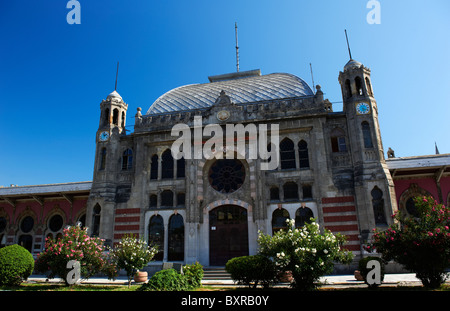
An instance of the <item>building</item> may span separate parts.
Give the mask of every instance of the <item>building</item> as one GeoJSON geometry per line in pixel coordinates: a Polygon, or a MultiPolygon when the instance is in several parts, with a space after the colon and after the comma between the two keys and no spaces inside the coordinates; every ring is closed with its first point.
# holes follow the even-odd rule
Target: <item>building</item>
{"type": "Polygon", "coordinates": [[[126,234],[135,234],[161,247],[155,261],[192,263],[198,261],[205,266],[223,266],[229,258],[257,253],[257,232],[272,233],[284,227],[286,218],[295,219],[296,226],[301,226],[313,216],[321,226],[346,235],[348,239],[345,247],[354,252],[357,259],[362,253],[362,245],[374,227],[384,228],[392,222],[391,215],[400,207],[413,212],[410,198],[415,194],[429,193],[441,202],[448,203],[450,199],[449,155],[407,158],[395,158],[390,150],[386,159],[379,128],[377,103],[374,95],[369,68],[351,58],[338,76],[342,91],[343,111],[334,111],[331,102],[324,98],[320,85],[313,91],[301,78],[285,73],[261,74],[260,69],[209,77],[209,83],[182,86],[165,93],[153,103],[145,114],[138,107],[133,133],[126,133],[125,126],[128,105],[115,90],[100,103],[100,118],[96,138],[95,166],[92,182],[0,188],[0,237],[3,244],[21,243],[35,253],[41,252],[46,235],[57,236],[64,226],[79,221],[88,228],[90,234],[103,237],[110,246],[116,243],[126,234]],[[193,146],[183,146],[184,158],[175,158],[170,149],[179,137],[179,132],[171,133],[177,123],[187,130],[193,146]],[[255,142],[266,144],[271,158],[249,157],[255,142]],[[268,125],[270,135],[277,132],[269,126],[278,125],[278,141],[259,140],[263,127],[268,125]],[[218,139],[218,132],[227,133],[227,127],[247,131],[246,136],[234,135],[218,139]],[[279,166],[264,170],[262,165],[279,156],[279,166]],[[210,151],[210,157],[198,156],[196,150],[210,151]]]}

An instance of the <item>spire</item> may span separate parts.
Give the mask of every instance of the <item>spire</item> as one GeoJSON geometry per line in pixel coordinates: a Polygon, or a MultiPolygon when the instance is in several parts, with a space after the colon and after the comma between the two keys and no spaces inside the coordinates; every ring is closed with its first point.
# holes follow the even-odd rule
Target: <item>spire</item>
{"type": "Polygon", "coordinates": [[[352,59],[352,57],[349,43],[346,29],[345,28],[345,33],[347,44],[349,55],[351,61],[352,59]]]}
{"type": "Polygon", "coordinates": [[[435,141],[435,154],[438,155],[440,154],[436,143],[435,141]]]}
{"type": "Polygon", "coordinates": [[[119,62],[117,62],[116,78],[115,83],[115,89],[113,90],[117,91],[117,86],[118,74],[119,66],[119,62]]]}

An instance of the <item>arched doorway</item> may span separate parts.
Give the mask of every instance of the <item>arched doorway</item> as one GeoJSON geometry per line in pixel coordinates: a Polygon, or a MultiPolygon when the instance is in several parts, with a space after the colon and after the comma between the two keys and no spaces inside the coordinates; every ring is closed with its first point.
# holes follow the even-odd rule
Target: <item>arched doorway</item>
{"type": "Polygon", "coordinates": [[[235,257],[244,256],[249,255],[248,234],[248,229],[247,210],[242,207],[234,205],[223,205],[211,210],[209,214],[209,227],[210,225],[209,236],[210,264],[212,266],[224,266],[228,260],[235,257]]]}

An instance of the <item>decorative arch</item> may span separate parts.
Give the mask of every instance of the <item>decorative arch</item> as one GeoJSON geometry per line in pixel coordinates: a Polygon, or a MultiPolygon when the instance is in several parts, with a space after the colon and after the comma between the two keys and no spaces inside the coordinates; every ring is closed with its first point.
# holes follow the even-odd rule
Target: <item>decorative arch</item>
{"type": "Polygon", "coordinates": [[[55,204],[55,205],[52,209],[46,216],[43,223],[45,229],[44,234],[46,237],[50,234],[53,234],[50,236],[55,237],[63,231],[64,225],[68,223],[67,218],[67,216],[63,209],[58,205],[60,204],[55,204]],[[56,219],[59,217],[60,215],[60,219],[56,219]]]}
{"type": "Polygon", "coordinates": [[[208,212],[215,208],[222,205],[236,205],[245,208],[248,212],[252,212],[253,208],[250,204],[244,201],[236,199],[226,199],[222,200],[219,200],[212,202],[205,206],[204,211],[205,214],[210,213],[208,212]]]}
{"type": "Polygon", "coordinates": [[[410,216],[411,214],[412,216],[414,207],[411,202],[412,199],[417,196],[429,196],[433,197],[430,192],[422,188],[416,183],[411,183],[409,187],[402,193],[399,199],[399,209],[404,212],[407,212],[410,216]]]}

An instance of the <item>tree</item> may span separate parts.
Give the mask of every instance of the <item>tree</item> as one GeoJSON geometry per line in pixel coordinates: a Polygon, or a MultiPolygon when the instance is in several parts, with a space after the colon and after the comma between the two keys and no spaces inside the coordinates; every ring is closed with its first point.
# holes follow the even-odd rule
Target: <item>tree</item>
{"type": "Polygon", "coordinates": [[[423,285],[430,288],[438,288],[447,278],[446,270],[450,265],[450,209],[441,204],[439,204],[431,197],[422,196],[414,199],[417,212],[414,216],[409,215],[405,212],[399,212],[393,215],[395,222],[387,230],[381,231],[374,229],[374,233],[370,244],[365,247],[369,251],[375,251],[381,254],[385,261],[393,260],[403,265],[406,269],[416,273],[416,277],[421,280],[423,285]]]}
{"type": "Polygon", "coordinates": [[[320,277],[333,271],[335,261],[347,264],[351,263],[353,257],[353,253],[342,248],[345,241],[345,236],[338,234],[334,235],[331,231],[324,229],[322,234],[318,225],[312,217],[311,223],[307,223],[301,228],[295,228],[295,220],[287,220],[288,226],[288,230],[281,230],[277,232],[272,236],[260,233],[258,240],[260,246],[259,253],[274,261],[280,272],[286,272],[291,271],[293,279],[292,286],[297,289],[304,290],[311,290],[315,288],[320,277]]]}

